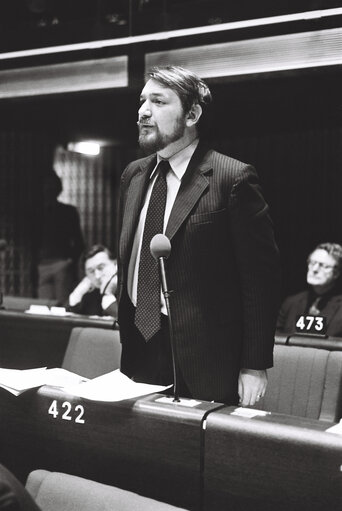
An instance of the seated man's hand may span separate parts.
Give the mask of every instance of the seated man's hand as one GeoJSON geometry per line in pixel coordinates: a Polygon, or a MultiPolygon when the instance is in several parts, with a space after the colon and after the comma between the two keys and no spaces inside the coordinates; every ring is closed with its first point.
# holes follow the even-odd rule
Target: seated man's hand
{"type": "Polygon", "coordinates": [[[110,295],[115,295],[117,288],[117,264],[113,262],[113,264],[107,267],[102,276],[100,290],[101,294],[110,295]]]}
{"type": "Polygon", "coordinates": [[[117,288],[117,275],[114,275],[109,281],[107,280],[101,288],[105,289],[104,290],[104,294],[107,295],[115,295],[117,288]]]}
{"type": "Polygon", "coordinates": [[[92,291],[94,288],[90,280],[87,276],[85,276],[69,296],[69,306],[73,306],[79,303],[82,299],[84,295],[88,292],[92,291]]]}
{"type": "Polygon", "coordinates": [[[267,374],[266,370],[241,369],[240,371],[238,383],[238,392],[240,399],[240,404],[243,406],[253,406],[260,398],[264,396],[266,390],[267,384],[267,374]]]}

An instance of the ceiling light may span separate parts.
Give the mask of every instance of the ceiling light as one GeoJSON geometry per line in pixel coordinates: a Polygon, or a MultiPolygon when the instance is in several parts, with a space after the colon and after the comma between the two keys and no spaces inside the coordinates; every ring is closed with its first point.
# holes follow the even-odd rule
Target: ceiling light
{"type": "Polygon", "coordinates": [[[90,141],[81,141],[83,142],[69,143],[67,147],[69,151],[77,152],[82,154],[94,156],[98,155],[100,152],[100,145],[98,142],[90,141]]]}

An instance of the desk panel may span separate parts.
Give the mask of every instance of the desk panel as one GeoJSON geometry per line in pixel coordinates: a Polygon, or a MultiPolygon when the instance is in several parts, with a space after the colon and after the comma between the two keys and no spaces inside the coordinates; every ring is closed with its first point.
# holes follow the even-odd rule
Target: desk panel
{"type": "Polygon", "coordinates": [[[128,400],[115,403],[99,403],[64,394],[61,390],[46,386],[15,399],[3,390],[0,395],[1,412],[6,421],[0,421],[0,446],[2,461],[23,481],[31,469],[38,468],[66,472],[120,487],[182,507],[198,510],[201,486],[201,445],[203,441],[202,420],[209,412],[222,406],[218,404],[203,402],[195,407],[185,407],[171,402],[166,404],[158,402],[161,395],[154,394],[137,400],[128,400]]]}
{"type": "Polygon", "coordinates": [[[204,480],[204,511],[282,511],[334,511],[341,508],[342,500],[342,436],[324,431],[333,424],[308,419],[276,414],[270,414],[263,417],[246,418],[231,414],[234,409],[228,407],[219,411],[215,411],[209,415],[206,422],[204,480]]]}
{"type": "Polygon", "coordinates": [[[288,338],[287,344],[291,346],[296,346],[309,347],[329,350],[332,351],[342,351],[342,338],[336,337],[331,337],[323,338],[307,335],[290,335],[288,338]]]}
{"type": "Polygon", "coordinates": [[[0,310],[0,367],[23,369],[43,366],[54,367],[60,367],[65,353],[71,330],[75,327],[84,327],[89,326],[99,328],[112,328],[115,320],[94,319],[78,315],[67,317],[36,315],[16,311],[0,310]]]}

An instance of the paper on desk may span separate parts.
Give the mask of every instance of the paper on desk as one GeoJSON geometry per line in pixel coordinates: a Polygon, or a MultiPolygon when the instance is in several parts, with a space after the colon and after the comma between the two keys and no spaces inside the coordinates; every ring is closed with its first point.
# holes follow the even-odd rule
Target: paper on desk
{"type": "Polygon", "coordinates": [[[46,371],[46,367],[41,368],[31,369],[26,370],[8,369],[0,369],[0,387],[1,387],[15,395],[18,395],[24,391],[33,388],[43,385],[45,383],[46,371]]]}
{"type": "Polygon", "coordinates": [[[45,384],[47,385],[61,387],[66,387],[72,385],[76,385],[82,382],[88,381],[89,379],[81,376],[77,374],[62,368],[52,368],[46,370],[46,375],[45,384]]]}
{"type": "Polygon", "coordinates": [[[119,369],[116,370],[75,386],[64,388],[65,392],[91,400],[114,402],[137,397],[153,393],[158,393],[172,386],[164,386],[139,383],[133,381],[122,373],[119,369]]]}
{"type": "Polygon", "coordinates": [[[246,407],[238,407],[229,415],[236,415],[248,418],[252,418],[258,416],[265,416],[270,414],[271,412],[261,410],[245,408],[246,407]]]}
{"type": "Polygon", "coordinates": [[[45,305],[37,305],[33,304],[35,305],[30,305],[29,309],[25,310],[25,313],[32,314],[44,315],[59,316],[69,316],[73,313],[68,312],[64,307],[61,307],[51,306],[51,308],[45,305]]]}
{"type": "Polygon", "coordinates": [[[40,367],[42,368],[28,369],[24,370],[0,368],[0,386],[9,392],[16,396],[20,395],[27,390],[45,385],[49,385],[61,387],[78,383],[87,379],[61,368],[48,369],[45,367],[40,367]]]}
{"type": "Polygon", "coordinates": [[[342,421],[340,421],[340,422],[331,427],[327,429],[326,428],[326,432],[335,433],[341,435],[342,435],[342,421]]]}

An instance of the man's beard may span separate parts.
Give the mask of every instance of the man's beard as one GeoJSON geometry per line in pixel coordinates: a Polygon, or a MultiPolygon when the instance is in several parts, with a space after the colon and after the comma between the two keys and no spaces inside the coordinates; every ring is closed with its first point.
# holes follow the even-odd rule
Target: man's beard
{"type": "Polygon", "coordinates": [[[185,123],[183,117],[179,117],[177,120],[176,125],[172,132],[167,134],[162,134],[159,129],[158,126],[154,126],[152,134],[149,130],[147,135],[143,134],[144,128],[140,128],[139,139],[139,145],[147,155],[160,151],[172,143],[180,139],[184,134],[185,127],[185,123]]]}

